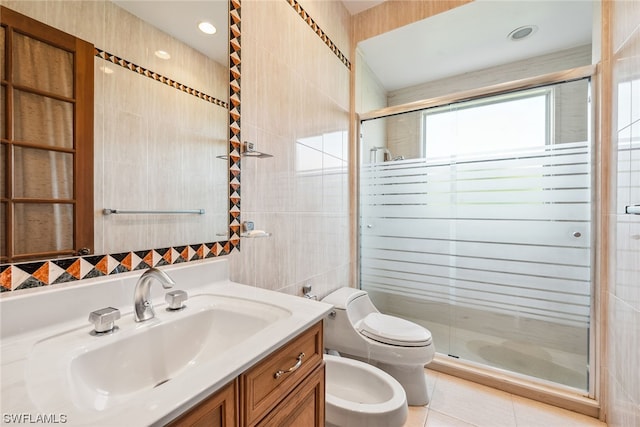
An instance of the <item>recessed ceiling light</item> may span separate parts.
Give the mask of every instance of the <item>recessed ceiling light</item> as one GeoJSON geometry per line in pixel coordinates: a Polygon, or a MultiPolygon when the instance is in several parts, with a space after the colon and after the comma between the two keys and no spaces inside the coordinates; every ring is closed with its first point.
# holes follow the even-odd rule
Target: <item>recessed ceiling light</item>
{"type": "Polygon", "coordinates": [[[198,28],[203,32],[210,35],[215,34],[217,30],[215,26],[209,22],[205,21],[198,24],[198,28]]]}
{"type": "Polygon", "coordinates": [[[170,59],[171,57],[169,53],[163,50],[158,50],[154,52],[156,53],[155,54],[158,58],[166,60],[170,59]]]}
{"type": "Polygon", "coordinates": [[[519,27],[515,29],[508,34],[508,38],[513,41],[519,41],[529,37],[537,31],[538,27],[534,25],[527,25],[525,26],[519,27]]]}

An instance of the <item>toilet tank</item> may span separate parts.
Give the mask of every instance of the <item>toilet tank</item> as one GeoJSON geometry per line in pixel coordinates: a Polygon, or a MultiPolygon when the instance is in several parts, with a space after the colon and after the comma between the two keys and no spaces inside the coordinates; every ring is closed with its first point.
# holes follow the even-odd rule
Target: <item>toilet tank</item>
{"type": "Polygon", "coordinates": [[[344,287],[335,291],[323,299],[322,301],[333,305],[336,310],[346,310],[347,315],[350,322],[353,325],[370,313],[378,311],[372,303],[366,291],[353,288],[344,287]]]}
{"type": "Polygon", "coordinates": [[[354,325],[369,313],[378,312],[371,302],[366,292],[358,289],[345,287],[335,291],[323,299],[322,301],[333,305],[335,314],[328,317],[324,322],[325,347],[329,349],[345,352],[349,354],[357,354],[363,351],[365,344],[365,340],[356,330],[354,325]]]}

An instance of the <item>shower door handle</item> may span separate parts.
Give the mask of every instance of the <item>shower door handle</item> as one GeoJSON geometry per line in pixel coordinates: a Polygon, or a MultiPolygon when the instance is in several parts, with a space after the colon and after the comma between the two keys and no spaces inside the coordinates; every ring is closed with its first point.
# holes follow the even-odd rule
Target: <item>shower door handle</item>
{"type": "Polygon", "coordinates": [[[626,214],[629,214],[640,215],[640,205],[629,205],[631,206],[626,206],[625,211],[626,214]]]}

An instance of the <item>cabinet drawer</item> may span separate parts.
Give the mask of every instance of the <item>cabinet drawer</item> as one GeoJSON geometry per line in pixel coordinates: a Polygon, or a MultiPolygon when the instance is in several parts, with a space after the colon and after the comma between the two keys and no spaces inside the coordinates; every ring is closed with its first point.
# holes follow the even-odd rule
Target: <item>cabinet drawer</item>
{"type": "Polygon", "coordinates": [[[313,326],[267,357],[261,362],[241,376],[244,399],[243,406],[243,424],[248,425],[253,425],[272,409],[317,367],[322,364],[323,347],[322,336],[322,321],[313,326]]]}
{"type": "Polygon", "coordinates": [[[264,418],[259,423],[257,427],[325,427],[325,374],[324,365],[321,365],[302,383],[293,390],[286,400],[279,405],[264,418]]]}

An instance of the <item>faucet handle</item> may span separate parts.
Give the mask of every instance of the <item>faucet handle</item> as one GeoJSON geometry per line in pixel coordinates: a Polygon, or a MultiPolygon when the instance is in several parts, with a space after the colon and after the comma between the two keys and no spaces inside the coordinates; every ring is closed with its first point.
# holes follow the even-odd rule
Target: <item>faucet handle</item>
{"type": "Polygon", "coordinates": [[[94,329],[91,333],[94,335],[105,334],[105,333],[114,332],[117,328],[114,322],[121,317],[120,311],[118,309],[111,307],[107,307],[91,312],[88,321],[94,324],[94,329]]]}
{"type": "Polygon", "coordinates": [[[183,303],[187,300],[188,296],[186,291],[181,290],[176,290],[168,292],[165,296],[165,300],[168,304],[167,311],[174,311],[183,309],[185,307],[183,303]]]}

